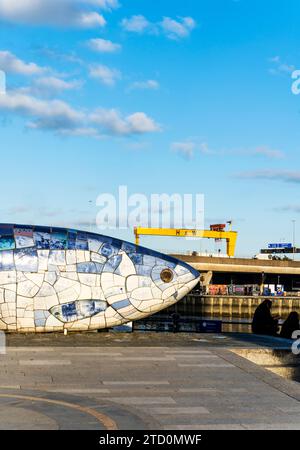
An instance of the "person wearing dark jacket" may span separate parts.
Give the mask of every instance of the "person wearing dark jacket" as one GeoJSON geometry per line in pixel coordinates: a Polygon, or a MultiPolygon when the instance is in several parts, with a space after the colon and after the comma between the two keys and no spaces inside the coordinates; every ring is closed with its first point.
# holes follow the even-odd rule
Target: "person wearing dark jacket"
{"type": "Polygon", "coordinates": [[[252,332],[256,334],[272,335],[276,335],[278,330],[278,319],[273,317],[271,314],[272,301],[267,299],[259,305],[255,311],[252,323],[252,332]]]}
{"type": "Polygon", "coordinates": [[[299,330],[299,314],[294,311],[290,313],[288,317],[283,324],[282,327],[280,334],[281,337],[289,339],[292,339],[292,335],[295,330],[299,330]]]}
{"type": "Polygon", "coordinates": [[[173,332],[175,333],[180,331],[180,315],[178,313],[174,312],[171,317],[173,322],[173,332]]]}

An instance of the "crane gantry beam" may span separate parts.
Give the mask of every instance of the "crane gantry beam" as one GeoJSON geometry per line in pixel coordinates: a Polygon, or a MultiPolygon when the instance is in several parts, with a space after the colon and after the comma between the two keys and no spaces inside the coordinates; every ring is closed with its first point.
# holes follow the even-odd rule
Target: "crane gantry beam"
{"type": "Polygon", "coordinates": [[[227,246],[227,255],[230,257],[234,256],[236,244],[237,236],[238,233],[235,231],[221,231],[209,230],[189,229],[157,228],[153,228],[135,227],[134,231],[136,240],[136,245],[140,245],[140,236],[143,235],[161,236],[180,237],[209,238],[207,239],[222,239],[226,240],[227,246]]]}

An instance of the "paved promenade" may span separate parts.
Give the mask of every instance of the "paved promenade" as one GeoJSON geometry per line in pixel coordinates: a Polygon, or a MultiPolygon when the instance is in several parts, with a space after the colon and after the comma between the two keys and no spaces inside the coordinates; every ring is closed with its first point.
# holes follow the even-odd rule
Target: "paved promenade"
{"type": "Polygon", "coordinates": [[[42,336],[11,335],[7,337],[7,355],[0,355],[0,429],[7,429],[162,429],[180,430],[223,429],[300,429],[300,384],[281,377],[241,356],[243,349],[259,350],[277,348],[290,348],[289,342],[284,340],[243,335],[155,334],[138,334],[92,333],[80,335],[46,335],[42,336]]]}

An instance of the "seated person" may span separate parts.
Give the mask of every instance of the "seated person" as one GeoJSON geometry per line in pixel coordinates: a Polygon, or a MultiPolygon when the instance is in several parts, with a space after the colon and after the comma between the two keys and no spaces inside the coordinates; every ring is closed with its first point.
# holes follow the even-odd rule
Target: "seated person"
{"type": "Polygon", "coordinates": [[[280,334],[281,337],[289,339],[292,339],[292,335],[295,330],[299,330],[299,314],[294,311],[289,314],[289,315],[285,322],[283,323],[282,328],[280,334]]]}
{"type": "Polygon", "coordinates": [[[272,301],[267,299],[258,306],[254,314],[252,325],[252,332],[256,334],[272,335],[276,335],[278,330],[278,318],[273,317],[271,314],[272,301]]]}

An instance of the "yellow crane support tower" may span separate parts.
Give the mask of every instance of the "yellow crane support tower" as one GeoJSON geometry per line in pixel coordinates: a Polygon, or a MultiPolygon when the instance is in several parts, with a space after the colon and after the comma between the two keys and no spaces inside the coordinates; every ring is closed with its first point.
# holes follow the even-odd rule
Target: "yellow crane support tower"
{"type": "Polygon", "coordinates": [[[235,253],[236,242],[238,233],[235,231],[226,231],[210,230],[188,229],[157,228],[152,228],[136,227],[134,229],[136,245],[140,245],[140,236],[143,235],[161,236],[180,237],[187,237],[215,239],[219,240],[221,239],[225,239],[227,244],[227,254],[229,257],[233,257],[235,253]]]}

